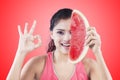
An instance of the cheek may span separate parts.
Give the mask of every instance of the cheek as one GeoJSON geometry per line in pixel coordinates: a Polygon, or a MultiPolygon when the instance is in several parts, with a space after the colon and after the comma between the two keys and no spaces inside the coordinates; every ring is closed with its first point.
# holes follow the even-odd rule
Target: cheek
{"type": "Polygon", "coordinates": [[[59,37],[55,37],[57,38],[54,38],[54,42],[56,47],[60,45],[61,39],[59,37]]]}
{"type": "Polygon", "coordinates": [[[53,38],[55,42],[59,42],[61,40],[61,36],[58,35],[54,33],[53,38]]]}
{"type": "Polygon", "coordinates": [[[58,45],[59,47],[62,40],[62,36],[57,34],[56,32],[53,32],[53,38],[56,48],[58,45]]]}
{"type": "Polygon", "coordinates": [[[59,44],[60,43],[60,39],[58,38],[57,38],[53,41],[55,41],[55,43],[59,44]]]}

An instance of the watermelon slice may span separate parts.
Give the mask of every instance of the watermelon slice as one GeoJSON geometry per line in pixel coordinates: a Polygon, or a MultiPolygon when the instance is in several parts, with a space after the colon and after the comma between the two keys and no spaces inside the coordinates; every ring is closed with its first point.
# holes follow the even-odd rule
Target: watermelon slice
{"type": "Polygon", "coordinates": [[[88,48],[89,47],[85,46],[85,42],[86,32],[87,27],[89,27],[89,24],[87,20],[83,14],[77,10],[73,10],[71,18],[72,22],[71,23],[71,37],[72,35],[71,40],[71,44],[69,56],[69,61],[73,63],[77,63],[81,61],[85,56],[87,53],[88,48]]]}

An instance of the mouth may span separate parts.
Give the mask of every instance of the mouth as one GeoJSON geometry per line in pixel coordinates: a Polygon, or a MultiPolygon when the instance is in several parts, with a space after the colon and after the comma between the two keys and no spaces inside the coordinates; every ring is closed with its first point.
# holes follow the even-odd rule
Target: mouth
{"type": "Polygon", "coordinates": [[[62,46],[68,48],[70,47],[70,44],[68,43],[61,43],[62,46]]]}

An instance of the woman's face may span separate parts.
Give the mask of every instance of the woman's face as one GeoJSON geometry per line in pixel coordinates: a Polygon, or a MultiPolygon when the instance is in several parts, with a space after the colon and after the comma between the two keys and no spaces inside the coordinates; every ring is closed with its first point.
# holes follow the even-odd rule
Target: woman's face
{"type": "Polygon", "coordinates": [[[67,54],[69,52],[70,46],[71,32],[70,31],[71,19],[65,19],[67,20],[61,19],[58,23],[54,28],[52,32],[51,31],[51,36],[54,41],[56,48],[56,50],[60,52],[61,53],[67,54]]]}

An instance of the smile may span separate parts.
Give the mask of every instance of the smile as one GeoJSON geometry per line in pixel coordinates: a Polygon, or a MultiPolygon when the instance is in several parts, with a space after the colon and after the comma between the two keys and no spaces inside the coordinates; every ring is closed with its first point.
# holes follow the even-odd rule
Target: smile
{"type": "Polygon", "coordinates": [[[62,46],[65,47],[70,47],[70,44],[65,43],[61,43],[62,46]]]}

